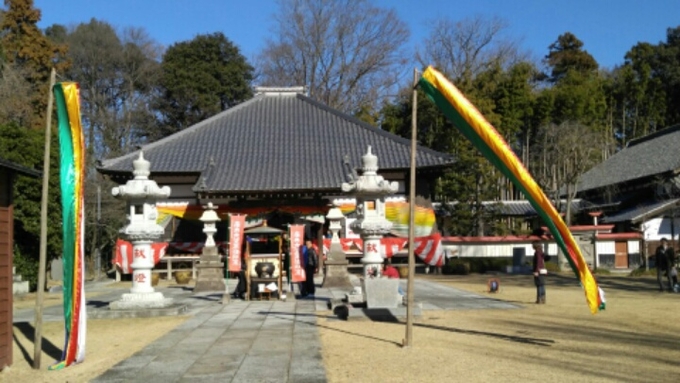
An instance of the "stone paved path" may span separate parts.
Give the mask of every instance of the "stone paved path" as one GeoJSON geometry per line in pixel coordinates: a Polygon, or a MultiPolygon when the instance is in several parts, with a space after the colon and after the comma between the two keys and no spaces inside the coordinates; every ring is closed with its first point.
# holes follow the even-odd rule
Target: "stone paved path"
{"type": "Polygon", "coordinates": [[[308,299],[290,302],[252,302],[236,301],[224,306],[217,305],[204,308],[185,323],[97,378],[93,382],[292,382],[326,382],[321,353],[321,347],[315,323],[315,302],[308,299]]]}

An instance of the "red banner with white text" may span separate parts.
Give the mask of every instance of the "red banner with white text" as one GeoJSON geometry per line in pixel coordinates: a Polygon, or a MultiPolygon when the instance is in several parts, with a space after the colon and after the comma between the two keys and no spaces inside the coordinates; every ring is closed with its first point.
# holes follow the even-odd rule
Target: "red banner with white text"
{"type": "MultiPolygon", "coordinates": [[[[124,274],[128,274],[132,273],[131,265],[134,260],[133,255],[133,245],[128,241],[118,239],[116,243],[116,251],[114,259],[112,261],[115,266],[124,274]]],[[[152,246],[153,253],[154,265],[156,265],[165,254],[168,243],[166,242],[159,243],[152,243],[151,248],[152,246]]]]}
{"type": "Polygon", "coordinates": [[[241,272],[243,234],[245,223],[245,219],[246,215],[237,215],[235,214],[230,216],[230,234],[229,253],[228,270],[232,272],[241,272]]]}
{"type": "Polygon", "coordinates": [[[302,249],[304,242],[304,225],[290,225],[290,262],[291,282],[301,282],[306,280],[305,269],[302,260],[302,249]]]}

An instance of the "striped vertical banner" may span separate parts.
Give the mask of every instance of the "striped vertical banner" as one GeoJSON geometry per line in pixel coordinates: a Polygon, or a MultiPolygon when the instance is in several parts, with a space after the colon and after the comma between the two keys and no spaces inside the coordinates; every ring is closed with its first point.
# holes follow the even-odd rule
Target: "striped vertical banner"
{"type": "Polygon", "coordinates": [[[71,82],[57,83],[53,89],[56,103],[58,118],[58,131],[60,146],[60,179],[62,202],[63,254],[63,303],[65,322],[65,345],[61,361],[49,367],[50,370],[61,369],[75,363],[82,362],[84,358],[86,333],[86,311],[84,285],[84,211],[85,149],[81,121],[78,83],[71,82]]]}
{"type": "Polygon", "coordinates": [[[306,280],[305,269],[302,260],[302,250],[304,235],[304,229],[305,225],[290,225],[290,259],[291,281],[294,282],[302,282],[306,280]]]}
{"type": "Polygon", "coordinates": [[[232,272],[240,272],[242,267],[241,263],[242,253],[243,234],[246,215],[231,214],[230,217],[230,236],[229,253],[228,270],[232,272]]]}
{"type": "Polygon", "coordinates": [[[498,132],[464,96],[453,84],[434,68],[428,67],[423,73],[418,85],[456,127],[480,152],[491,163],[521,191],[547,226],[582,285],[590,311],[594,314],[606,307],[603,291],[599,287],[586,262],[576,241],[557,210],[502,136],[498,132]]]}

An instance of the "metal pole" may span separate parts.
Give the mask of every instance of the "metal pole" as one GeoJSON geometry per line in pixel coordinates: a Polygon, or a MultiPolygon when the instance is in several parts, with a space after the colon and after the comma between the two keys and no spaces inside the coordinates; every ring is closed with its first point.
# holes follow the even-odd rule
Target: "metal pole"
{"type": "Polygon", "coordinates": [[[409,245],[408,258],[407,302],[407,313],[406,334],[403,343],[403,347],[410,347],[413,343],[412,337],[414,301],[414,276],[415,270],[414,247],[415,206],[416,190],[416,162],[417,140],[417,95],[418,71],[414,68],[414,78],[412,98],[411,141],[410,175],[409,194],[409,236],[408,241],[409,245]]]}
{"type": "Polygon", "coordinates": [[[101,255],[99,243],[100,238],[101,218],[101,185],[97,185],[97,201],[96,224],[95,233],[94,237],[95,249],[95,277],[98,281],[101,277],[101,255]]]}
{"type": "Polygon", "coordinates": [[[40,235],[39,264],[37,294],[35,310],[34,356],[33,361],[33,369],[40,369],[41,362],[42,342],[42,313],[45,283],[46,261],[47,235],[47,219],[49,180],[50,158],[51,128],[51,121],[53,105],[53,89],[56,79],[56,70],[52,68],[50,80],[47,111],[44,150],[43,176],[41,206],[41,228],[40,235]]]}

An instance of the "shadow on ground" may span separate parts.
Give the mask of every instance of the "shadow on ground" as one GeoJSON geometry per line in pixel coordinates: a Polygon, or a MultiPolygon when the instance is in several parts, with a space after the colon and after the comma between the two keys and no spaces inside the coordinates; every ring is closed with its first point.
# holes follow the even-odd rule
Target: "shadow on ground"
{"type": "MultiPolygon", "coordinates": [[[[46,353],[51,358],[54,360],[60,360],[62,355],[62,350],[53,344],[48,339],[42,338],[42,352],[46,353]]],[[[19,331],[33,344],[33,340],[35,339],[35,328],[29,322],[18,322],[13,324],[14,328],[19,331]]],[[[20,350],[24,359],[32,365],[34,361],[29,351],[24,348],[18,340],[16,334],[13,334],[14,341],[20,350]]]]}
{"type": "MultiPolygon", "coordinates": [[[[420,323],[416,323],[414,326],[436,330],[458,333],[468,335],[490,337],[496,339],[510,342],[549,347],[556,342],[550,339],[536,338],[482,331],[470,330],[420,323]]],[[[257,314],[264,315],[272,315],[275,317],[292,321],[303,324],[324,328],[333,331],[374,340],[391,344],[401,347],[400,343],[385,339],[363,334],[356,333],[322,325],[315,322],[300,320],[297,317],[337,319],[337,316],[316,314],[302,314],[271,311],[261,311],[257,314]]],[[[396,320],[389,323],[406,324],[402,321],[396,320]]]]}

